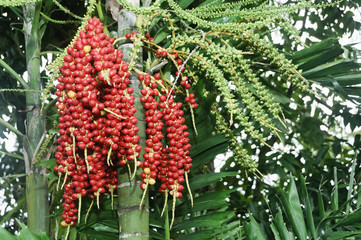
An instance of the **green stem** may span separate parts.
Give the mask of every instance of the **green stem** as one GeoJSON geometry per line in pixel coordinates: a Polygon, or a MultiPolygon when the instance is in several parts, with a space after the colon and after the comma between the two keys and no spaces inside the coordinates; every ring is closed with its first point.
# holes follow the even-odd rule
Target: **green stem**
{"type": "MultiPolygon", "coordinates": [[[[118,187],[117,191],[118,201],[119,236],[119,239],[144,240],[149,240],[149,203],[148,194],[147,192],[141,210],[139,206],[141,202],[143,191],[140,187],[142,180],[140,176],[142,169],[138,167],[137,174],[131,180],[126,167],[124,167],[119,169],[118,176],[118,187]]],[[[135,105],[137,111],[134,115],[138,118],[137,126],[140,128],[138,134],[140,138],[139,144],[144,148],[146,136],[146,126],[143,105],[140,101],[141,96],[140,91],[142,88],[141,82],[138,80],[136,75],[131,75],[130,86],[134,89],[135,105]]],[[[135,22],[131,12],[122,12],[118,19],[119,36],[123,36],[125,34],[123,29],[135,28],[131,23],[135,22]]],[[[126,44],[119,47],[123,50],[123,60],[130,62],[130,53],[133,45],[126,44]]],[[[134,165],[134,160],[129,163],[134,165]]],[[[144,152],[143,150],[140,154],[141,157],[144,152]]]]}
{"type": "Polygon", "coordinates": [[[0,65],[10,74],[26,89],[30,89],[30,88],[23,78],[12,68],[5,62],[0,58],[0,65]]]}
{"type": "Polygon", "coordinates": [[[24,136],[21,132],[9,123],[3,119],[1,117],[0,120],[0,124],[4,126],[11,131],[18,135],[22,137],[24,136]]]}
{"type": "MultiPolygon", "coordinates": [[[[40,114],[41,104],[41,94],[37,92],[26,92],[26,108],[30,109],[26,114],[27,129],[24,144],[24,155],[26,171],[26,188],[27,210],[27,222],[29,230],[36,234],[45,233],[49,233],[48,184],[45,177],[46,171],[46,167],[38,167],[34,166],[34,154],[45,130],[45,118],[40,114]]],[[[32,3],[24,6],[24,28],[25,46],[27,71],[29,82],[28,84],[31,89],[40,91],[42,88],[40,71],[41,61],[40,55],[41,41],[39,34],[39,28],[40,12],[42,4],[41,3],[32,3]]]]}
{"type": "Polygon", "coordinates": [[[346,213],[347,215],[350,211],[350,201],[349,201],[351,197],[353,190],[354,180],[356,164],[356,161],[358,153],[357,149],[355,149],[354,159],[353,160],[352,166],[351,170],[352,169],[350,177],[349,190],[348,188],[347,200],[348,202],[346,206],[346,213]]]}
{"type": "Polygon", "coordinates": [[[106,25],[104,15],[102,10],[101,1],[102,0],[98,0],[98,2],[96,6],[99,17],[99,18],[103,24],[104,30],[103,29],[104,33],[106,33],[108,36],[109,34],[109,32],[106,25]]]}
{"type": "Polygon", "coordinates": [[[24,160],[24,157],[20,155],[14,153],[10,153],[6,151],[0,149],[0,153],[3,154],[5,154],[11,157],[16,158],[22,160],[24,160]]]}
{"type": "Polygon", "coordinates": [[[168,206],[168,202],[166,202],[165,213],[165,222],[164,226],[165,230],[165,240],[170,240],[170,236],[169,221],[168,206]]]}

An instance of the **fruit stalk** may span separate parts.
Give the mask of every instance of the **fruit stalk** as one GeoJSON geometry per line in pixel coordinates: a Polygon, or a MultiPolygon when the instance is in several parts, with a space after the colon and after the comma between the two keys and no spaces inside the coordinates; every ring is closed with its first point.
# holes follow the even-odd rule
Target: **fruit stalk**
{"type": "MultiPolygon", "coordinates": [[[[148,193],[145,197],[140,210],[139,206],[142,198],[143,191],[139,187],[141,181],[140,172],[142,172],[141,168],[138,168],[137,173],[131,181],[130,176],[126,168],[120,168],[118,175],[118,208],[119,230],[120,230],[119,239],[125,239],[140,240],[149,239],[149,226],[148,193]]],[[[141,82],[137,79],[137,75],[131,75],[130,80],[130,85],[134,90],[133,96],[135,97],[134,105],[138,111],[134,114],[138,120],[136,125],[139,129],[138,134],[140,138],[139,143],[143,149],[145,145],[146,133],[145,129],[146,129],[143,105],[140,101],[141,96],[140,91],[142,88],[141,82]]],[[[124,36],[129,29],[135,29],[134,25],[136,21],[136,16],[131,12],[123,9],[118,19],[118,36],[124,36]]],[[[131,62],[129,52],[131,52],[133,47],[133,43],[127,43],[120,46],[123,51],[123,59],[128,62],[131,62]]],[[[132,4],[139,6],[139,1],[133,1],[132,4]]],[[[137,66],[137,61],[141,61],[141,57],[133,63],[137,66]]],[[[128,164],[136,164],[136,161],[132,161],[128,164]]],[[[139,154],[142,156],[143,152],[139,154]]],[[[135,169],[132,166],[131,169],[135,169]]]]}
{"type": "MultiPolygon", "coordinates": [[[[35,156],[34,155],[36,147],[45,131],[45,121],[40,112],[42,102],[39,92],[26,92],[26,107],[27,111],[26,120],[26,127],[27,131],[24,140],[24,154],[26,169],[26,183],[27,215],[27,223],[30,231],[36,234],[49,232],[49,223],[48,219],[49,213],[48,204],[48,185],[45,177],[46,171],[46,167],[36,167],[33,165],[35,156]]],[[[41,38],[39,34],[39,23],[41,3],[33,3],[24,6],[24,27],[25,47],[28,79],[29,79],[28,85],[31,90],[41,90],[40,65],[41,67],[40,48],[41,38]]]]}

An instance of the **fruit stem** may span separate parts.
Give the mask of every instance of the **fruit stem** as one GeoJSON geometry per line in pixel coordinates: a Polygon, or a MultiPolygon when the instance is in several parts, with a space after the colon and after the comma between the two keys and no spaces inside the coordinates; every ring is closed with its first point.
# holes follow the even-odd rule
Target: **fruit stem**
{"type": "Polygon", "coordinates": [[[198,133],[195,122],[195,118],[193,109],[190,103],[189,102],[191,115],[192,123],[193,127],[196,135],[198,136],[198,133]]]}
{"type": "Polygon", "coordinates": [[[68,172],[67,170],[64,178],[63,183],[61,187],[62,190],[66,182],[68,174],[68,172]]]}
{"type": "Polygon", "coordinates": [[[61,174],[62,176],[61,172],[58,172],[58,178],[57,187],[56,188],[58,192],[59,190],[60,181],[61,179],[61,174]]]}
{"type": "Polygon", "coordinates": [[[112,145],[114,144],[112,144],[109,149],[107,156],[107,165],[109,166],[114,164],[110,161],[110,157],[112,152],[112,145]]]}
{"type": "Polygon", "coordinates": [[[127,40],[127,38],[125,37],[121,37],[119,38],[118,38],[114,41],[112,45],[114,46],[118,41],[127,40]]]}
{"type": "Polygon", "coordinates": [[[172,213],[172,218],[170,226],[170,230],[172,227],[174,222],[175,216],[175,210],[176,200],[176,196],[178,192],[176,191],[174,191],[173,194],[173,198],[172,213]]]}
{"type": "Polygon", "coordinates": [[[68,225],[65,238],[63,239],[66,240],[67,240],[70,232],[70,225],[68,225]]]}
{"type": "Polygon", "coordinates": [[[286,129],[288,130],[288,128],[285,124],[284,119],[285,121],[285,118],[282,112],[283,118],[284,120],[281,119],[280,116],[277,116],[277,118],[286,129]]]}
{"type": "Polygon", "coordinates": [[[113,190],[113,186],[110,187],[111,199],[111,208],[113,211],[114,207],[114,197],[113,190]]]}
{"type": "Polygon", "coordinates": [[[138,166],[137,159],[134,155],[134,170],[133,174],[130,179],[131,180],[134,178],[137,170],[137,164],[138,166]]]}
{"type": "Polygon", "coordinates": [[[99,202],[100,194],[99,189],[95,194],[97,198],[97,206],[99,210],[100,208],[99,202]]]}
{"type": "Polygon", "coordinates": [[[89,214],[94,202],[94,199],[93,199],[87,211],[85,218],[85,225],[87,223],[87,219],[89,214]]]}
{"type": "Polygon", "coordinates": [[[73,142],[73,150],[72,148],[73,152],[73,155],[75,163],[77,163],[76,154],[76,145],[75,144],[76,140],[74,134],[72,134],[73,142]]]}
{"type": "MultiPolygon", "coordinates": [[[[129,176],[132,176],[131,169],[128,161],[126,161],[126,163],[128,168],[129,176]]],[[[130,179],[131,181],[131,178],[130,179]]]]}
{"type": "Polygon", "coordinates": [[[190,197],[191,203],[192,208],[194,204],[193,203],[193,198],[191,190],[189,185],[188,174],[189,173],[185,172],[185,176],[186,184],[190,197]]]}
{"type": "Polygon", "coordinates": [[[87,157],[87,148],[85,148],[84,151],[85,160],[87,169],[87,173],[89,174],[90,168],[87,157]]]}
{"type": "Polygon", "coordinates": [[[126,119],[126,118],[122,116],[117,114],[110,110],[106,108],[104,108],[104,112],[105,111],[114,115],[122,119],[126,119]]]}
{"type": "Polygon", "coordinates": [[[168,195],[168,189],[166,189],[165,192],[165,199],[163,208],[161,213],[161,217],[162,217],[167,207],[168,195]]]}
{"type": "Polygon", "coordinates": [[[81,195],[79,192],[78,197],[78,223],[80,223],[81,213],[81,195]]]}
{"type": "Polygon", "coordinates": [[[142,209],[142,204],[146,195],[149,182],[147,180],[146,185],[147,186],[145,186],[141,201],[139,207],[139,209],[142,209]]]}

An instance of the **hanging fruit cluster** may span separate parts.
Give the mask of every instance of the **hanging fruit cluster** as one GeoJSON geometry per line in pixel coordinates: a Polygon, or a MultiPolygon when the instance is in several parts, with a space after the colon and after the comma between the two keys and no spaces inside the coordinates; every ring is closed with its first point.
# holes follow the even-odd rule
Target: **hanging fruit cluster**
{"type": "MultiPolygon", "coordinates": [[[[138,143],[140,139],[137,133],[140,129],[136,126],[138,119],[133,115],[137,110],[134,106],[133,88],[129,87],[130,81],[129,63],[122,60],[123,54],[121,50],[117,50],[113,47],[115,40],[103,33],[104,25],[96,18],[90,18],[84,30],[80,32],[75,44],[67,48],[67,54],[61,67],[55,94],[59,97],[57,107],[60,114],[59,121],[59,134],[57,150],[55,154],[57,165],[54,169],[63,180],[62,188],[64,188],[63,219],[62,226],[76,225],[76,220],[80,221],[81,199],[85,197],[96,199],[99,208],[99,200],[102,194],[108,191],[113,197],[113,192],[117,187],[117,165],[129,165],[129,161],[133,161],[135,167],[143,167],[143,182],[140,187],[146,191],[149,185],[154,185],[158,179],[160,183],[159,191],[172,194],[173,199],[182,197],[183,184],[192,165],[189,155],[190,144],[181,103],[175,101],[174,89],[164,87],[160,72],[152,76],[132,67],[135,72],[139,74],[138,79],[142,82],[141,101],[145,110],[146,131],[147,135],[145,150],[141,161],[140,156],[141,147],[138,143]]],[[[157,49],[155,54],[161,57],[170,57],[176,63],[179,77],[184,70],[184,62],[175,54],[168,55],[166,50],[157,49]]],[[[186,100],[192,108],[198,107],[193,94],[189,94],[188,90],[191,86],[187,77],[183,76],[180,84],[186,89],[186,100]]],[[[127,34],[124,39],[140,40],[146,43],[151,42],[149,34],[139,37],[137,33],[127,34]]]]}

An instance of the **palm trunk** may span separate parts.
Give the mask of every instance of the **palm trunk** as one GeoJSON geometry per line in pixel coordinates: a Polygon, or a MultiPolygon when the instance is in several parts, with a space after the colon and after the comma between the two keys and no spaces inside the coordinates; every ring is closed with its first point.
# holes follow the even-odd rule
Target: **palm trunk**
{"type": "MultiPolygon", "coordinates": [[[[139,206],[142,198],[143,192],[140,188],[141,180],[140,174],[142,170],[140,168],[133,180],[129,180],[128,172],[126,168],[120,168],[118,176],[118,208],[119,230],[120,230],[119,239],[144,240],[149,238],[149,223],[148,194],[147,194],[140,210],[139,206]]],[[[137,110],[135,114],[138,120],[137,126],[139,127],[140,145],[144,148],[146,137],[146,126],[143,106],[140,100],[141,95],[140,91],[142,87],[141,83],[134,74],[133,76],[132,74],[130,86],[134,89],[135,103],[137,110]]],[[[118,19],[118,32],[119,36],[124,36],[125,32],[134,28],[136,17],[132,12],[122,9],[118,19]]],[[[130,60],[129,52],[133,47],[133,43],[128,44],[124,44],[120,47],[123,51],[123,59],[129,62],[130,60]]],[[[139,6],[139,0],[133,0],[132,4],[139,6]]],[[[141,152],[141,157],[143,153],[141,152]]]]}
{"type": "MultiPolygon", "coordinates": [[[[24,144],[24,154],[26,169],[26,188],[27,210],[27,223],[30,230],[35,233],[48,232],[49,228],[48,217],[49,213],[48,206],[48,187],[47,180],[44,176],[46,172],[46,167],[35,167],[33,162],[40,142],[45,131],[45,121],[40,112],[41,106],[41,98],[40,93],[30,92],[26,94],[26,109],[27,113],[26,120],[26,134],[24,144]]],[[[41,90],[40,66],[41,64],[40,53],[39,20],[41,3],[29,4],[24,7],[24,29],[28,84],[31,90],[41,90]]]]}

